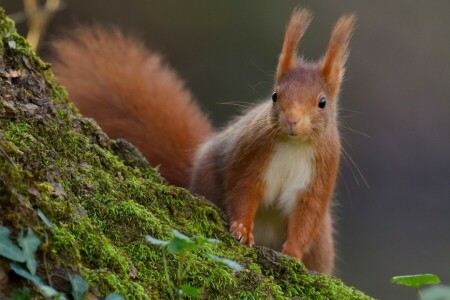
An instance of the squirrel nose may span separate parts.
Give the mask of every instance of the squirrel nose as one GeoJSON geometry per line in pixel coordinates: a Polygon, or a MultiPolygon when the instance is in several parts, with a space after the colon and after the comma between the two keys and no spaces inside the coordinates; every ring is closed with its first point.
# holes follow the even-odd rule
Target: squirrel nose
{"type": "Polygon", "coordinates": [[[288,119],[286,120],[289,126],[292,127],[296,125],[299,121],[299,119],[293,120],[295,119],[288,119]]]}

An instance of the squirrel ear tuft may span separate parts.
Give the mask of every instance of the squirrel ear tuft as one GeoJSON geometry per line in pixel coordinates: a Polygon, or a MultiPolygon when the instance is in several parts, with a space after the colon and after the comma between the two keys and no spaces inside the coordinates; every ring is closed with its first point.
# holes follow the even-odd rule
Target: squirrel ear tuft
{"type": "Polygon", "coordinates": [[[295,9],[291,17],[286,29],[282,51],[280,55],[277,69],[276,78],[277,83],[285,73],[295,67],[297,56],[296,50],[299,42],[309,25],[312,19],[312,15],[308,10],[304,9],[295,9]]]}
{"type": "Polygon", "coordinates": [[[325,82],[329,88],[332,95],[334,97],[338,94],[340,85],[345,71],[345,66],[349,53],[349,43],[353,30],[354,25],[356,18],[353,14],[343,16],[338,20],[332,32],[327,51],[322,62],[322,72],[325,82]]]}

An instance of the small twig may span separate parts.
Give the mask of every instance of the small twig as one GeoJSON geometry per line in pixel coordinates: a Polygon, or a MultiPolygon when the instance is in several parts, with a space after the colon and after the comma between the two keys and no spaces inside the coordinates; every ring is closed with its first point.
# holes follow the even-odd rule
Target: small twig
{"type": "Polygon", "coordinates": [[[55,273],[56,274],[51,274],[50,277],[57,277],[66,281],[69,280],[65,277],[60,275],[55,273]]]}
{"type": "Polygon", "coordinates": [[[171,299],[175,299],[173,292],[173,283],[170,279],[168,271],[167,261],[166,258],[165,249],[162,249],[163,259],[164,272],[165,272],[166,281],[168,285],[170,296],[171,299]]]}
{"type": "MultiPolygon", "coordinates": [[[[47,262],[46,257],[46,253],[45,250],[43,256],[44,266],[48,282],[50,286],[53,286],[50,275],[49,275],[47,262]]],[[[48,244],[48,237],[47,232],[44,231],[46,240],[46,244],[48,244]]]]}
{"type": "Polygon", "coordinates": [[[28,19],[29,29],[28,33],[27,38],[34,50],[36,50],[39,44],[41,37],[47,26],[49,21],[54,14],[59,8],[61,4],[61,0],[46,0],[45,4],[43,9],[39,9],[38,5],[37,0],[23,0],[24,7],[25,13],[28,19]]]}
{"type": "Polygon", "coordinates": [[[422,294],[421,291],[420,287],[417,287],[417,291],[421,300],[423,300],[424,299],[422,294]]]}
{"type": "Polygon", "coordinates": [[[192,261],[193,262],[191,259],[190,261],[188,261],[184,269],[181,274],[181,282],[183,281],[187,273],[192,265],[192,261]]]}
{"type": "MultiPolygon", "coordinates": [[[[178,261],[177,277],[176,280],[177,285],[176,288],[179,289],[181,285],[182,279],[183,268],[184,262],[184,254],[181,254],[181,255],[178,261]]],[[[178,298],[180,298],[179,296],[178,298]]]]}
{"type": "Polygon", "coordinates": [[[2,147],[0,145],[0,152],[2,152],[10,163],[13,165],[14,165],[14,162],[13,161],[2,147]]]}

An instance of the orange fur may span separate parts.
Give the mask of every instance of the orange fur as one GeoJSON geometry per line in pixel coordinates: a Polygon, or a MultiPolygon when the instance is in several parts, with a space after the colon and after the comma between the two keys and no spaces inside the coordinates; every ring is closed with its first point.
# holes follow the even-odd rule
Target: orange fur
{"type": "Polygon", "coordinates": [[[267,138],[267,130],[261,123],[253,125],[254,134],[246,135],[242,137],[229,163],[225,168],[224,178],[225,196],[227,211],[231,224],[230,230],[238,240],[250,246],[254,244],[252,232],[253,231],[255,215],[264,195],[264,179],[255,174],[261,174],[267,165],[270,155],[270,150],[273,146],[273,140],[267,138]],[[241,228],[237,227],[241,224],[241,228]]]}
{"type": "Polygon", "coordinates": [[[344,74],[345,68],[344,66],[349,54],[349,50],[348,46],[355,20],[354,15],[346,15],[339,19],[334,28],[330,39],[328,49],[322,64],[322,70],[325,82],[328,84],[332,94],[336,94],[339,89],[339,85],[342,80],[344,74]]]}
{"type": "Polygon", "coordinates": [[[223,131],[202,145],[196,156],[192,175],[191,190],[205,196],[227,211],[231,231],[240,242],[250,245],[259,240],[254,241],[253,231],[258,209],[265,203],[270,182],[276,178],[266,178],[269,162],[276,154],[276,145],[298,145],[299,148],[312,146],[314,150],[311,166],[312,175],[303,175],[311,180],[303,190],[299,190],[294,198],[284,202],[280,201],[282,194],[269,205],[286,205],[279,210],[270,206],[266,209],[272,209],[287,222],[286,239],[281,250],[287,254],[303,260],[307,267],[331,275],[334,267],[333,231],[332,218],[329,208],[335,185],[339,163],[340,151],[339,134],[337,128],[337,97],[344,70],[344,65],[348,55],[348,43],[353,24],[353,17],[345,17],[340,19],[334,29],[327,52],[323,61],[315,64],[306,64],[296,57],[296,47],[311,19],[311,15],[306,10],[295,10],[288,25],[276,75],[275,86],[277,101],[273,104],[266,102],[257,106],[235,120],[223,131]],[[325,109],[318,108],[319,99],[326,97],[328,103],[325,109]],[[283,208],[293,203],[287,215],[283,215],[283,208]]]}
{"type": "MultiPolygon", "coordinates": [[[[283,252],[300,259],[309,251],[320,230],[327,229],[323,224],[324,218],[327,214],[331,217],[329,214],[329,205],[335,185],[339,161],[340,149],[339,141],[332,134],[322,143],[318,143],[317,147],[324,150],[318,150],[315,156],[315,175],[311,185],[306,192],[298,195],[297,207],[292,212],[289,217],[288,237],[286,242],[283,246],[283,252]]],[[[331,236],[331,232],[323,232],[325,236],[331,236]]],[[[320,240],[315,247],[321,248],[320,240]]],[[[326,249],[316,249],[319,252],[326,249]]]]}
{"type": "MultiPolygon", "coordinates": [[[[285,253],[302,260],[308,268],[329,274],[333,272],[334,260],[332,215],[329,208],[335,185],[340,155],[340,142],[337,127],[337,98],[348,53],[348,45],[354,21],[352,16],[341,18],[335,27],[324,60],[315,64],[307,64],[296,57],[296,48],[312,18],[307,10],[295,10],[288,24],[275,80],[276,102],[265,101],[234,120],[223,130],[213,135],[209,123],[175,74],[162,65],[158,56],[148,53],[141,45],[117,32],[107,32],[97,29],[80,29],[74,34],[75,40],[65,40],[55,43],[60,62],[56,67],[57,77],[68,89],[71,97],[84,113],[94,117],[111,136],[126,138],[135,143],[153,164],[161,164],[161,172],[173,183],[189,187],[192,192],[203,195],[215,203],[227,213],[231,233],[241,242],[248,245],[270,242],[253,235],[259,210],[263,208],[276,217],[276,230],[285,227],[284,232],[276,232],[277,237],[283,237],[284,244],[278,248],[285,253]],[[325,108],[318,106],[321,98],[327,99],[325,108]]],[[[269,219],[267,226],[273,225],[269,219]]]]}
{"type": "Polygon", "coordinates": [[[302,9],[296,9],[293,13],[287,27],[284,40],[282,51],[280,55],[279,62],[276,75],[277,81],[288,71],[294,67],[296,63],[296,59],[297,55],[296,52],[297,46],[300,40],[304,34],[309,25],[311,21],[312,17],[309,11],[302,9]]]}
{"type": "Polygon", "coordinates": [[[95,119],[108,135],[114,138],[125,138],[137,146],[153,166],[160,165],[160,171],[171,183],[186,187],[189,181],[189,175],[196,147],[211,133],[211,127],[207,118],[196,105],[189,91],[185,89],[184,84],[173,71],[163,64],[160,56],[148,52],[143,45],[133,39],[126,37],[118,30],[110,31],[95,27],[81,27],[74,31],[69,37],[55,42],[54,47],[58,59],[54,66],[57,81],[66,87],[70,98],[84,114],[95,119]]]}

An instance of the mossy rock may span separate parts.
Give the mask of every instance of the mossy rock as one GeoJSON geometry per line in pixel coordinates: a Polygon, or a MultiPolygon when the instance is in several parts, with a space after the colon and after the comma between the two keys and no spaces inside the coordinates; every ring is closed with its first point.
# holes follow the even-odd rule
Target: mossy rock
{"type": "MultiPolygon", "coordinates": [[[[88,299],[101,299],[107,294],[116,292],[128,299],[164,299],[169,297],[161,249],[146,242],[146,234],[162,240],[171,239],[173,228],[189,236],[200,236],[222,240],[223,244],[209,244],[186,257],[191,266],[183,283],[195,287],[201,287],[201,299],[372,299],[353,288],[345,286],[339,279],[309,272],[297,261],[266,248],[249,248],[236,243],[228,233],[218,209],[204,199],[191,195],[187,190],[170,185],[152,168],[132,145],[124,141],[110,140],[92,119],[83,118],[68,100],[64,88],[54,83],[50,67],[36,56],[24,38],[16,33],[13,22],[0,10],[0,223],[11,230],[13,242],[21,228],[32,228],[43,242],[37,251],[38,269],[37,273],[47,284],[68,295],[72,292],[67,274],[79,274],[89,283],[88,299]],[[208,252],[240,262],[246,270],[237,272],[208,258],[208,252]],[[37,216],[39,208],[53,224],[52,230],[37,216]]],[[[31,286],[32,295],[43,298],[30,282],[15,275],[6,258],[0,258],[0,299],[8,298],[14,289],[31,286]]],[[[178,262],[178,256],[167,254],[167,267],[170,275],[175,274],[178,262]]]]}

